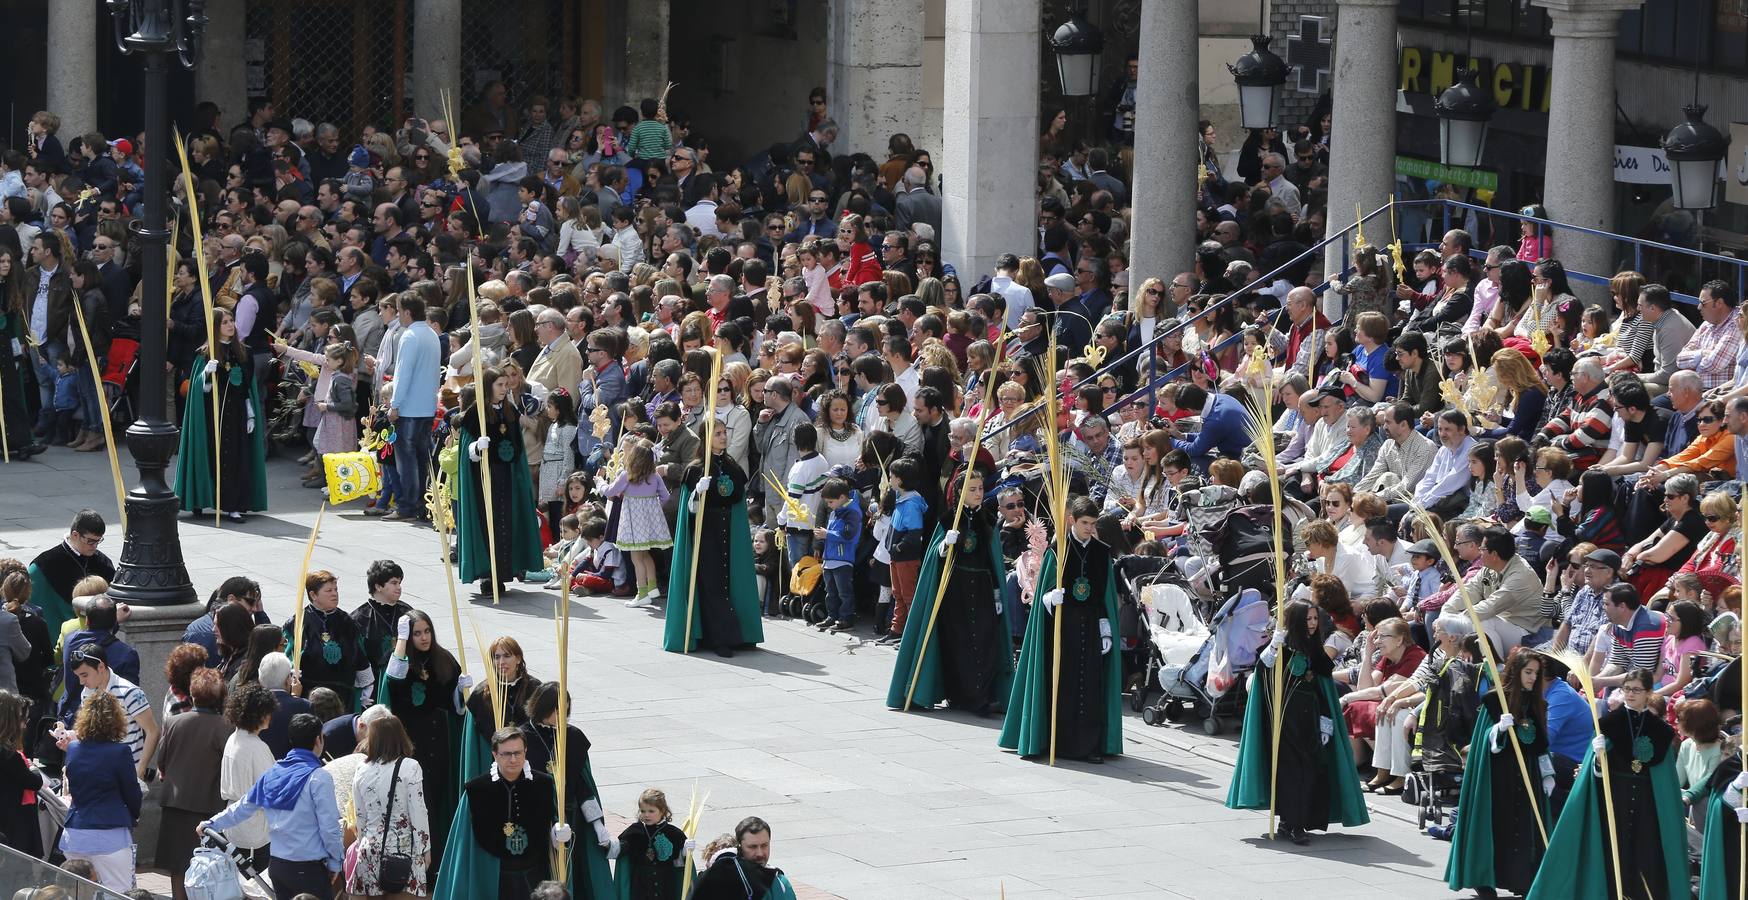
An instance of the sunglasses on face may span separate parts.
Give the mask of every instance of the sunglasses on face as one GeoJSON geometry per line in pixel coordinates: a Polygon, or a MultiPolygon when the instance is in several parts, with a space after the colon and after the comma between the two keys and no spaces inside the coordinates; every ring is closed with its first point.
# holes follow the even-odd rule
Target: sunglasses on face
{"type": "Polygon", "coordinates": [[[1718,515],[1705,515],[1704,520],[1709,523],[1715,523],[1722,520],[1725,517],[1718,515]]]}
{"type": "Polygon", "coordinates": [[[1714,424],[1720,420],[1714,416],[1701,416],[1697,418],[1697,422],[1704,424],[1714,424]]]}
{"type": "Polygon", "coordinates": [[[1001,508],[1007,510],[1016,510],[1023,509],[1023,504],[1019,502],[1011,502],[1002,504],[1001,508]]]}

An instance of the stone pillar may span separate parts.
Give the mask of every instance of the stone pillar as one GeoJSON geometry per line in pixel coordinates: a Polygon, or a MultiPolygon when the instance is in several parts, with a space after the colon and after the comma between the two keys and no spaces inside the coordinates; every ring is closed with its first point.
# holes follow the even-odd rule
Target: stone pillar
{"type": "Polygon", "coordinates": [[[1166,279],[1189,268],[1193,255],[1198,155],[1196,138],[1199,109],[1197,0],[1147,0],[1141,9],[1133,187],[1133,229],[1130,245],[1131,268],[1137,275],[1130,284],[1136,291],[1148,276],[1166,279]]]}
{"type": "MultiPolygon", "coordinates": [[[[1553,41],[1547,163],[1542,198],[1552,220],[1603,231],[1614,231],[1613,190],[1615,98],[1615,46],[1620,12],[1640,6],[1626,0],[1534,0],[1550,13],[1553,41]]],[[[1607,277],[1615,273],[1614,250],[1609,240],[1558,229],[1554,235],[1555,254],[1568,270],[1607,277]]],[[[1603,292],[1597,291],[1586,300],[1601,299],[1603,292]]]]}
{"type": "MultiPolygon", "coordinates": [[[[1356,205],[1365,214],[1385,205],[1394,191],[1396,76],[1394,65],[1380,65],[1379,61],[1395,59],[1397,4],[1394,0],[1338,0],[1335,58],[1333,64],[1332,133],[1370,136],[1362,139],[1332,141],[1326,233],[1333,234],[1353,225],[1356,205]]],[[[1345,242],[1332,242],[1325,250],[1325,274],[1332,276],[1341,271],[1345,242]]],[[[1369,230],[1372,235],[1389,235],[1388,223],[1379,218],[1369,230]]]]}
{"type": "Polygon", "coordinates": [[[885,161],[888,138],[897,131],[918,138],[922,124],[922,56],[924,40],[925,8],[923,0],[830,0],[827,48],[827,105],[840,128],[839,137],[831,149],[836,153],[865,152],[878,161],[885,161]]]}
{"type": "MultiPolygon", "coordinates": [[[[659,99],[669,80],[669,36],[670,0],[646,0],[629,6],[626,27],[624,96],[622,102],[637,109],[643,97],[659,99]]],[[[604,104],[603,116],[610,115],[617,102],[604,104]]],[[[701,48],[703,52],[712,52],[710,48],[701,48]]]]}
{"type": "Polygon", "coordinates": [[[1040,57],[1040,0],[946,0],[943,138],[940,165],[943,199],[942,256],[955,267],[961,279],[975,280],[992,269],[995,259],[1005,251],[1023,255],[1034,253],[1038,242],[1034,204],[1038,138],[1038,93],[1040,57]]]}
{"type": "MultiPolygon", "coordinates": [[[[97,40],[113,41],[110,21],[99,22],[95,3],[70,0],[47,3],[47,44],[50,49],[46,62],[46,108],[62,120],[57,135],[64,147],[74,137],[94,130],[98,125],[96,80],[97,40]]],[[[22,111],[23,118],[30,116],[33,111],[22,111]]]]}
{"type": "MultiPolygon", "coordinates": [[[[429,119],[443,119],[443,97],[446,92],[453,109],[459,116],[472,98],[464,94],[460,79],[460,38],[462,15],[460,0],[419,0],[413,7],[413,56],[414,114],[429,119]]],[[[459,122],[449,122],[448,126],[450,135],[460,134],[459,122]]]]}
{"type": "MultiPolygon", "coordinates": [[[[154,716],[161,716],[168,689],[161,661],[167,659],[171,651],[181,643],[181,635],[188,624],[205,613],[205,602],[197,602],[173,606],[157,607],[132,606],[132,613],[122,627],[123,637],[139,654],[142,661],[139,686],[151,703],[154,716]]],[[[135,829],[135,835],[156,835],[162,808],[154,795],[163,789],[161,784],[154,784],[143,805],[141,818],[135,829]]],[[[155,863],[155,840],[137,840],[138,868],[152,868],[155,863]]],[[[161,730],[164,724],[160,717],[158,723],[161,730]]]]}
{"type": "Polygon", "coordinates": [[[201,56],[195,74],[196,100],[215,102],[221,108],[220,125],[240,121],[247,117],[247,82],[244,60],[246,0],[209,0],[205,10],[208,20],[203,36],[201,56]]]}

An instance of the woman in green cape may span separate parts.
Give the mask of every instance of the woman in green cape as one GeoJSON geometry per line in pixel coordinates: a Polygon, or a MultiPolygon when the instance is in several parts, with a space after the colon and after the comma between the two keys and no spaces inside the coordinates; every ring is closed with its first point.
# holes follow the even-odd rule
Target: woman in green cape
{"type": "Polygon", "coordinates": [[[1742,831],[1748,818],[1748,806],[1744,799],[1744,791],[1748,789],[1748,776],[1744,776],[1740,753],[1730,753],[1723,757],[1708,782],[1710,798],[1707,811],[1702,852],[1699,900],[1740,900],[1741,892],[1740,872],[1742,831]]]}
{"type": "Polygon", "coordinates": [[[1616,845],[1620,858],[1620,881],[1627,897],[1672,900],[1689,897],[1685,826],[1675,765],[1675,732],[1649,705],[1653,679],[1650,670],[1637,669],[1627,672],[1619,689],[1626,702],[1601,717],[1601,729],[1582,763],[1535,880],[1527,895],[1530,900],[1616,897],[1614,862],[1607,835],[1608,821],[1598,764],[1607,764],[1612,790],[1616,845]]]}
{"type": "Polygon", "coordinates": [[[216,505],[232,522],[243,522],[245,512],[262,511],[268,507],[264,474],[266,420],[251,367],[249,354],[238,337],[234,318],[229,310],[214,310],[214,332],[218,345],[217,353],[202,347],[192,366],[180,437],[175,488],[182,510],[198,516],[216,505]],[[215,448],[211,419],[212,391],[219,392],[219,438],[215,448]],[[219,497],[214,495],[214,466],[222,458],[223,466],[218,478],[219,497]]]}
{"type": "Polygon", "coordinates": [[[1056,547],[1047,551],[1040,568],[1035,595],[1044,610],[1031,614],[1011,689],[998,745],[1026,757],[1052,754],[1052,722],[1056,730],[1055,757],[1101,762],[1104,756],[1121,754],[1121,659],[1113,650],[1113,627],[1117,621],[1116,590],[1110,549],[1096,538],[1099,508],[1086,497],[1075,497],[1068,505],[1071,529],[1061,589],[1056,589],[1056,547]],[[1059,616],[1062,660],[1060,694],[1052,716],[1053,678],[1059,616]]]}
{"type": "Polygon", "coordinates": [[[466,582],[478,581],[484,595],[492,592],[491,540],[495,537],[497,564],[495,574],[501,588],[510,578],[543,568],[539,527],[533,500],[533,488],[522,435],[519,409],[506,398],[508,384],[497,367],[486,367],[480,376],[480,388],[488,399],[485,409],[485,436],[480,435],[480,415],[473,405],[479,395],[474,393],[455,414],[452,421],[460,449],[471,462],[460,467],[457,483],[457,509],[456,526],[460,580],[466,582]],[[481,466],[490,466],[492,493],[489,513],[483,495],[481,466]],[[488,535],[485,516],[491,515],[496,535],[488,535]]]}
{"type": "Polygon", "coordinates": [[[670,652],[688,653],[702,645],[711,647],[718,656],[733,657],[735,649],[764,641],[745,499],[747,475],[727,452],[727,428],[712,428],[710,478],[704,479],[701,459],[688,467],[681,481],[681,498],[669,580],[663,647],[670,652]],[[693,534],[696,505],[701,499],[704,504],[703,528],[697,536],[693,534]],[[694,586],[692,558],[695,551],[698,556],[694,586]],[[687,611],[691,613],[689,644],[687,611]]]}
{"type": "MultiPolygon", "coordinates": [[[[603,809],[589,759],[590,742],[580,729],[567,723],[565,806],[565,820],[577,830],[578,838],[569,845],[568,888],[576,900],[609,900],[616,895],[608,854],[616,849],[616,842],[606,829],[603,809]]],[[[535,771],[556,776],[558,697],[559,684],[555,681],[541,684],[526,705],[526,722],[520,727],[527,740],[527,759],[535,771]]]]}
{"type": "Polygon", "coordinates": [[[1541,688],[1542,657],[1528,651],[1519,651],[1506,663],[1501,678],[1510,712],[1502,716],[1497,692],[1484,692],[1467,755],[1445,878],[1452,890],[1474,888],[1481,897],[1492,897],[1501,889],[1520,896],[1528,891],[1543,857],[1542,823],[1550,823],[1548,799],[1554,788],[1554,769],[1549,753],[1546,726],[1546,704],[1541,688]],[[1510,742],[1517,741],[1534,778],[1536,791],[1529,797],[1510,742]]]}
{"type": "Polygon", "coordinates": [[[35,352],[28,347],[28,321],[30,304],[34,303],[35,282],[26,287],[25,264],[10,246],[0,247],[0,346],[0,407],[0,420],[4,426],[8,450],[13,461],[22,460],[46,450],[46,444],[34,439],[29,418],[20,361],[27,365],[35,352]],[[25,355],[16,358],[12,352],[14,344],[25,349],[25,355]]]}
{"type": "MultiPolygon", "coordinates": [[[[472,684],[471,677],[461,673],[456,657],[437,643],[434,625],[427,613],[416,610],[400,615],[396,625],[396,640],[374,695],[399,718],[413,743],[414,757],[424,772],[430,773],[425,786],[427,809],[446,812],[453,808],[459,783],[451,774],[460,758],[461,716],[465,714],[465,694],[472,684]]],[[[431,830],[433,871],[426,884],[435,883],[435,865],[442,857],[448,830],[439,823],[431,830]]]]}
{"type": "Polygon", "coordinates": [[[1270,809],[1271,802],[1280,819],[1280,834],[1299,845],[1309,844],[1309,831],[1326,831],[1333,820],[1352,828],[1370,820],[1359,785],[1349,742],[1334,730],[1343,719],[1331,675],[1333,663],[1322,647],[1330,626],[1318,609],[1303,601],[1291,601],[1285,606],[1282,630],[1277,630],[1253,674],[1235,770],[1225,806],[1235,809],[1270,809]],[[1273,767],[1273,669],[1284,666],[1278,770],[1273,767]]]}
{"type": "MultiPolygon", "coordinates": [[[[887,706],[904,710],[907,693],[913,706],[928,709],[945,698],[954,708],[985,714],[1001,707],[1012,691],[1013,663],[1001,594],[1004,569],[994,512],[983,506],[984,471],[974,469],[965,488],[964,511],[957,531],[947,530],[952,520],[944,516],[928,545],[918,579],[914,602],[906,623],[887,697],[887,706]],[[941,581],[947,548],[955,547],[952,569],[946,574],[948,585],[924,652],[924,639],[941,581]]],[[[946,506],[955,507],[962,476],[956,473],[950,479],[946,506]]]]}
{"type": "MultiPolygon", "coordinates": [[[[527,704],[541,683],[527,672],[523,649],[513,637],[500,636],[491,643],[488,651],[498,680],[497,691],[502,697],[502,718],[504,727],[518,728],[527,721],[527,704]]],[[[487,686],[481,685],[473,689],[466,700],[460,748],[461,767],[456,777],[461,784],[486,772],[491,765],[490,738],[498,728],[498,713],[493,710],[493,691],[487,686]]]]}

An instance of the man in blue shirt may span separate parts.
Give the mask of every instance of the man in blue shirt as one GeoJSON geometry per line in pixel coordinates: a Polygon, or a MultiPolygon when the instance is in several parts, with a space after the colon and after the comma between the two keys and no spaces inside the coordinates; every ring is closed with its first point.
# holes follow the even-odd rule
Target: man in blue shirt
{"type": "Polygon", "coordinates": [[[423,506],[433,442],[432,429],[442,366],[438,336],[425,321],[426,310],[424,300],[408,294],[400,300],[401,333],[396,351],[396,369],[388,417],[395,423],[395,447],[393,458],[401,491],[396,500],[396,510],[388,518],[392,520],[422,519],[429,515],[423,506]]]}
{"type": "Polygon", "coordinates": [[[1547,726],[1550,754],[1553,763],[1555,788],[1550,798],[1552,817],[1557,819],[1573,784],[1576,771],[1595,734],[1590,712],[1584,699],[1566,680],[1568,668],[1544,654],[1541,658],[1544,697],[1547,703],[1547,726]]]}
{"type": "Polygon", "coordinates": [[[1248,418],[1247,412],[1238,400],[1225,394],[1211,394],[1202,388],[1193,384],[1184,387],[1179,394],[1177,402],[1178,407],[1198,412],[1202,420],[1200,431],[1189,439],[1174,439],[1173,445],[1189,454],[1199,471],[1206,472],[1216,450],[1226,457],[1238,458],[1251,441],[1246,425],[1248,418]]]}
{"type": "Polygon", "coordinates": [[[258,811],[265,810],[270,834],[269,876],[279,900],[287,900],[305,892],[323,900],[332,900],[341,879],[344,851],[334,781],[320,761],[322,723],[315,715],[305,713],[293,717],[288,730],[292,749],[258,780],[248,794],[211,819],[197,825],[197,834],[207,829],[225,830],[243,823],[258,811]]]}

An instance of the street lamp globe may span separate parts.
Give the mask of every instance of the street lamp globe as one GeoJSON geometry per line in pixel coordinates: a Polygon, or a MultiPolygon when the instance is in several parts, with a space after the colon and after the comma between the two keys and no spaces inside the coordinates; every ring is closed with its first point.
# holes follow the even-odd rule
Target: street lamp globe
{"type": "Polygon", "coordinates": [[[1684,106],[1686,120],[1676,125],[1663,139],[1662,147],[1672,169],[1673,204],[1677,208],[1691,210],[1711,209],[1717,205],[1718,164],[1729,152],[1729,140],[1703,118],[1707,107],[1696,105],[1684,106]]]}
{"type": "Polygon", "coordinates": [[[1480,165],[1490,120],[1496,106],[1493,96],[1479,85],[1479,73],[1471,67],[1435,99],[1434,108],[1440,122],[1440,161],[1447,166],[1472,167],[1480,165]]]}
{"type": "Polygon", "coordinates": [[[1055,57],[1063,96],[1090,96],[1097,92],[1101,58],[1104,45],[1103,34],[1077,10],[1053,33],[1050,42],[1055,57]]]}
{"type": "Polygon", "coordinates": [[[1238,87],[1242,128],[1254,130],[1272,126],[1276,123],[1275,107],[1279,87],[1286,82],[1289,72],[1287,64],[1269,48],[1270,37],[1259,34],[1251,37],[1253,49],[1227,66],[1238,87]]]}

